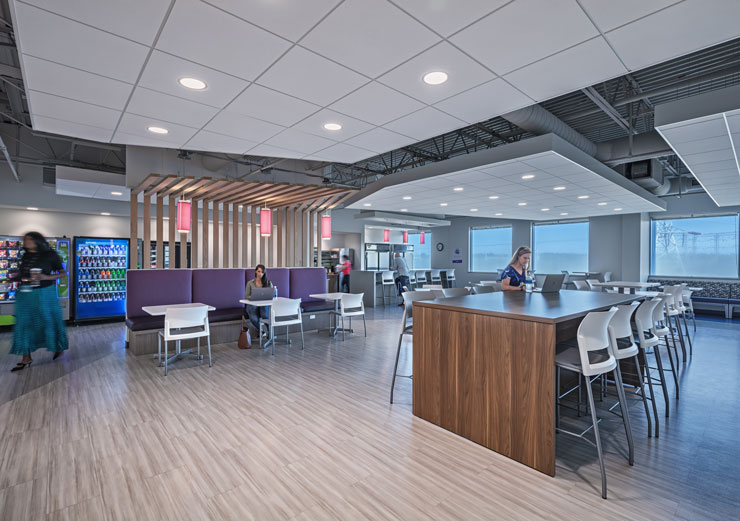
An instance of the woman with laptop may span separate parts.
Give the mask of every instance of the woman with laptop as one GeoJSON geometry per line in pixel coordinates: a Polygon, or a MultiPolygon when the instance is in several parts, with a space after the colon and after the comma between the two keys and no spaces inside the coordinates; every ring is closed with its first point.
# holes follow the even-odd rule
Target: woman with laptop
{"type": "Polygon", "coordinates": [[[503,272],[501,276],[501,286],[503,291],[525,291],[526,275],[527,266],[530,264],[532,252],[530,248],[521,245],[515,252],[509,264],[503,272]]]}
{"type": "MultiPolygon", "coordinates": [[[[264,265],[258,264],[255,269],[255,277],[247,282],[245,290],[245,299],[252,300],[252,293],[268,293],[260,290],[273,287],[273,285],[266,275],[266,270],[264,265]],[[261,291],[253,291],[258,289],[261,291]]],[[[253,327],[255,335],[259,330],[259,322],[260,318],[268,318],[269,308],[266,306],[260,306],[246,305],[246,316],[253,327]]]]}

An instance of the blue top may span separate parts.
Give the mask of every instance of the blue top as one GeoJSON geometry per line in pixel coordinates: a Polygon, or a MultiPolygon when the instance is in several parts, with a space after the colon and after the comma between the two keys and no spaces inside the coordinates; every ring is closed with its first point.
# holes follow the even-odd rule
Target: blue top
{"type": "Polygon", "coordinates": [[[513,266],[509,265],[503,272],[501,276],[502,281],[508,278],[510,286],[514,287],[518,287],[526,283],[526,269],[520,274],[515,270],[513,266]]]}

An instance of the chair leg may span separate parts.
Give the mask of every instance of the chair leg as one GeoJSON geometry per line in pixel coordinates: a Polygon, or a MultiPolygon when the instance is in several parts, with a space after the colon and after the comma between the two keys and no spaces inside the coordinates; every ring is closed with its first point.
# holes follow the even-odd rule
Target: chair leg
{"type": "Polygon", "coordinates": [[[161,344],[162,338],[158,333],[158,366],[160,366],[162,365],[161,356],[161,344]]]}
{"type": "MultiPolygon", "coordinates": [[[[671,338],[671,343],[676,354],[676,365],[678,366],[679,362],[678,351],[676,346],[677,344],[676,340],[670,320],[670,317],[667,317],[666,324],[669,330],[671,338]]],[[[665,337],[667,343],[667,337],[665,337]]]]}
{"type": "Polygon", "coordinates": [[[168,358],[168,343],[165,339],[164,343],[165,349],[164,369],[164,376],[167,376],[168,364],[167,362],[168,358]]]}
{"type": "Polygon", "coordinates": [[[691,337],[689,333],[689,329],[688,324],[686,318],[686,314],[682,312],[682,317],[684,324],[686,335],[687,340],[688,338],[689,348],[689,356],[693,358],[693,347],[691,337]]]}
{"type": "Polygon", "coordinates": [[[559,366],[556,366],[555,385],[555,396],[556,400],[555,409],[555,421],[556,429],[560,427],[560,380],[561,370],[559,366]]]}
{"type": "Polygon", "coordinates": [[[258,330],[259,344],[261,350],[262,348],[262,326],[263,326],[262,322],[258,322],[258,330]]]}
{"type": "Polygon", "coordinates": [[[581,373],[578,373],[578,392],[577,413],[577,417],[581,417],[581,412],[582,392],[582,383],[583,377],[581,373]]]}
{"type": "Polygon", "coordinates": [[[693,303],[691,306],[691,315],[693,323],[693,328],[695,334],[696,332],[696,325],[695,312],[693,308],[693,303]]]}
{"type": "MultiPolygon", "coordinates": [[[[669,417],[669,408],[670,410],[669,402],[670,404],[667,390],[667,386],[665,378],[665,372],[662,363],[662,358],[660,354],[660,344],[656,344],[653,349],[655,356],[658,369],[660,376],[662,390],[664,397],[666,413],[666,417],[669,417]]],[[[670,349],[668,353],[670,357],[670,349]]]]}
{"type": "Polygon", "coordinates": [[[596,413],[596,409],[593,396],[593,391],[591,387],[590,378],[586,377],[587,383],[586,387],[587,391],[589,408],[591,412],[593,429],[600,467],[602,484],[602,498],[607,500],[607,487],[605,467],[598,425],[598,419],[596,413]]]}
{"type": "Polygon", "coordinates": [[[390,403],[393,404],[393,397],[395,382],[399,360],[400,354],[401,344],[402,346],[403,333],[399,334],[399,338],[397,350],[394,367],[390,397],[390,403]]]}
{"type": "Polygon", "coordinates": [[[341,323],[342,321],[342,329],[343,341],[347,340],[346,339],[346,333],[344,320],[344,316],[340,317],[342,318],[341,323]]]}
{"type": "Polygon", "coordinates": [[[676,351],[676,360],[675,365],[670,349],[667,349],[671,368],[673,376],[676,394],[676,400],[680,399],[679,392],[678,373],[678,355],[676,351]]]}
{"type": "Polygon", "coordinates": [[[301,337],[302,349],[303,351],[305,347],[304,342],[303,326],[301,322],[300,327],[301,337]]]}
{"type": "Polygon", "coordinates": [[[613,372],[615,377],[615,381],[617,384],[617,391],[619,399],[620,407],[621,412],[628,444],[629,455],[628,459],[630,466],[634,465],[634,448],[629,417],[629,413],[623,386],[623,383],[619,366],[618,364],[613,372]]]}
{"type": "Polygon", "coordinates": [[[269,330],[270,332],[270,339],[272,339],[272,343],[271,354],[274,355],[275,346],[274,327],[271,323],[269,330]]]}
{"type": "Polygon", "coordinates": [[[207,338],[208,353],[209,359],[209,367],[212,367],[212,356],[211,349],[210,334],[207,338]]]}
{"type": "Polygon", "coordinates": [[[676,328],[678,332],[682,353],[682,362],[685,364],[687,360],[687,354],[684,336],[680,323],[678,315],[674,315],[674,320],[676,328]]]}
{"type": "MultiPolygon", "coordinates": [[[[645,373],[641,372],[641,376],[643,375],[647,377],[647,381],[650,394],[651,405],[653,410],[653,414],[655,422],[655,428],[654,433],[656,438],[659,437],[659,421],[657,409],[656,400],[654,392],[652,378],[650,372],[650,368],[647,357],[647,353],[643,349],[643,354],[645,362],[644,367],[644,372],[645,373]]],[[[644,384],[643,387],[642,385],[644,392],[644,384]]]]}
{"type": "Polygon", "coordinates": [[[638,355],[635,355],[634,357],[636,372],[639,378],[639,385],[645,412],[647,420],[648,428],[648,437],[652,437],[652,421],[650,411],[647,403],[647,399],[645,394],[644,381],[642,376],[643,372],[640,364],[638,355]]]}
{"type": "Polygon", "coordinates": [[[197,340],[197,360],[199,360],[201,359],[200,348],[200,337],[198,337],[197,340]]]}
{"type": "Polygon", "coordinates": [[[364,312],[363,315],[363,320],[364,336],[367,337],[367,335],[366,322],[364,312]]]}

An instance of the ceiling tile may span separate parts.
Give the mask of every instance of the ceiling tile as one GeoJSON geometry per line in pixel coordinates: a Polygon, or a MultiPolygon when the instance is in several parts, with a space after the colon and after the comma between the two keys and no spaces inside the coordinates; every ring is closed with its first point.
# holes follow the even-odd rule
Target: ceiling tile
{"type": "Polygon", "coordinates": [[[273,66],[259,79],[259,83],[265,86],[310,102],[325,106],[356,89],[368,81],[365,77],[305,49],[297,46],[292,49],[273,66]]]}
{"type": "Polygon", "coordinates": [[[139,85],[154,90],[196,102],[221,108],[227,104],[248,85],[247,81],[235,77],[195,63],[155,50],[150,57],[139,81],[139,85]],[[178,80],[185,77],[197,78],[207,83],[207,87],[201,91],[185,88],[179,84],[178,80]]]}
{"type": "Polygon", "coordinates": [[[732,0],[686,0],[610,32],[605,35],[627,67],[633,70],[638,69],[698,50],[738,36],[737,20],[740,19],[740,2],[732,0]]]}
{"type": "Polygon", "coordinates": [[[660,129],[663,134],[669,138],[671,144],[682,144],[688,142],[715,137],[724,137],[727,133],[727,128],[722,115],[716,115],[709,118],[702,118],[702,120],[680,125],[673,125],[660,129]]]}
{"type": "Polygon", "coordinates": [[[293,129],[287,129],[268,140],[266,144],[301,152],[304,154],[312,154],[318,151],[333,145],[335,142],[321,137],[306,133],[293,129]]]}
{"type": "Polygon", "coordinates": [[[112,130],[109,130],[82,124],[50,118],[39,115],[32,115],[32,121],[34,130],[56,134],[73,136],[94,141],[105,142],[110,141],[112,134],[112,130]]]}
{"type": "Polygon", "coordinates": [[[175,5],[157,42],[157,48],[170,53],[236,76],[250,81],[259,75],[282,54],[290,47],[289,42],[222,11],[196,0],[179,0],[175,5]]]}
{"type": "Polygon", "coordinates": [[[585,85],[591,85],[624,74],[628,72],[603,38],[598,37],[530,65],[511,73],[506,76],[507,81],[537,101],[541,101],[576,90],[585,85]]]}
{"type": "Polygon", "coordinates": [[[348,144],[373,151],[379,154],[411,144],[414,140],[406,136],[378,127],[369,131],[354,137],[346,141],[348,144]]]}
{"type": "Polygon", "coordinates": [[[148,47],[81,24],[22,3],[15,3],[20,49],[24,54],[31,55],[133,84],[136,80],[148,53],[148,47]]]}
{"type": "Polygon", "coordinates": [[[56,96],[33,91],[28,91],[34,114],[96,127],[109,130],[114,130],[120,116],[120,111],[89,104],[56,96]]]}
{"type": "Polygon", "coordinates": [[[301,45],[361,73],[374,78],[439,41],[439,37],[386,0],[346,0],[328,16],[301,41],[301,45]]]}
{"type": "Polygon", "coordinates": [[[317,113],[305,119],[293,127],[298,130],[320,136],[335,141],[343,141],[350,138],[367,131],[373,128],[373,125],[364,122],[327,109],[323,109],[317,113]],[[334,131],[326,130],[323,125],[329,123],[336,123],[342,125],[341,129],[334,131]]]}
{"type": "Polygon", "coordinates": [[[126,141],[119,141],[121,133],[142,138],[138,141],[151,142],[160,142],[173,144],[179,146],[185,143],[196,133],[198,129],[176,124],[169,122],[127,113],[125,113],[122,118],[117,131],[113,138],[113,142],[129,143],[126,141]],[[158,126],[168,129],[168,134],[160,135],[152,133],[146,129],[150,126],[158,126]]]}
{"type": "Polygon", "coordinates": [[[272,122],[284,126],[291,126],[301,120],[320,109],[317,105],[301,100],[256,84],[252,84],[227,107],[226,112],[233,112],[272,122]]]}
{"type": "Polygon", "coordinates": [[[435,104],[435,107],[468,123],[476,123],[532,104],[533,100],[502,79],[498,78],[435,104]]]}
{"type": "Polygon", "coordinates": [[[379,82],[385,84],[428,104],[432,104],[493,79],[495,75],[448,43],[442,42],[378,78],[379,82]],[[448,74],[448,80],[440,85],[427,85],[423,80],[424,75],[435,71],[440,71],[448,74]]]}
{"type": "Polygon", "coordinates": [[[35,86],[40,91],[59,96],[119,110],[123,109],[134,85],[89,73],[30,56],[24,56],[24,80],[27,86],[35,86]]]}
{"type": "Polygon", "coordinates": [[[540,0],[518,0],[507,5],[452,37],[451,41],[463,50],[486,65],[498,74],[502,75],[598,35],[598,32],[575,0],[562,0],[555,2],[544,2],[540,0]],[[516,45],[507,46],[499,52],[491,51],[501,47],[502,42],[516,42],[516,45]],[[522,30],[531,37],[522,37],[522,30]]]}
{"type": "Polygon", "coordinates": [[[442,112],[432,107],[428,107],[421,110],[384,125],[386,129],[421,140],[435,136],[451,130],[465,126],[465,122],[442,112]]]}
{"type": "Polygon", "coordinates": [[[222,111],[205,126],[206,130],[238,138],[260,143],[274,136],[283,130],[284,127],[260,120],[239,114],[222,111]]]}
{"type": "Polygon", "coordinates": [[[343,143],[339,143],[315,153],[314,156],[328,161],[351,164],[375,155],[374,152],[356,147],[343,143]]]}
{"type": "Polygon", "coordinates": [[[193,150],[216,151],[235,154],[243,154],[248,150],[255,147],[258,143],[253,141],[246,140],[202,130],[201,130],[186,143],[182,148],[193,150]]]}
{"type": "Polygon", "coordinates": [[[147,45],[151,45],[155,37],[170,4],[170,0],[126,0],[125,2],[115,1],[87,0],[61,1],[57,0],[23,0],[25,2],[91,26],[138,42],[147,45]]]}
{"type": "Polygon", "coordinates": [[[602,32],[606,32],[625,24],[636,20],[668,6],[677,3],[682,0],[621,0],[618,2],[612,2],[600,0],[580,0],[581,5],[589,15],[602,32]]]}
{"type": "Polygon", "coordinates": [[[367,84],[331,105],[334,110],[376,125],[381,125],[420,109],[425,106],[420,102],[381,84],[374,81],[367,84]]]}
{"type": "Polygon", "coordinates": [[[508,0],[467,0],[463,2],[456,0],[395,0],[394,3],[406,11],[417,19],[443,36],[447,37],[480,18],[506,4],[508,0]]]}
{"type": "Polygon", "coordinates": [[[140,115],[195,128],[200,128],[218,112],[217,108],[190,101],[140,87],[138,87],[132,97],[127,108],[128,113],[140,115]]]}
{"type": "Polygon", "coordinates": [[[184,143],[172,141],[171,139],[156,137],[154,135],[150,136],[130,134],[119,130],[115,134],[111,142],[128,145],[161,148],[181,148],[184,143]]]}
{"type": "Polygon", "coordinates": [[[282,0],[278,1],[254,0],[203,0],[209,3],[292,41],[296,42],[342,0],[282,0]]]}
{"type": "Polygon", "coordinates": [[[260,144],[247,151],[249,155],[268,157],[285,158],[296,158],[294,159],[302,158],[305,154],[301,152],[294,151],[266,144],[260,144]]]}

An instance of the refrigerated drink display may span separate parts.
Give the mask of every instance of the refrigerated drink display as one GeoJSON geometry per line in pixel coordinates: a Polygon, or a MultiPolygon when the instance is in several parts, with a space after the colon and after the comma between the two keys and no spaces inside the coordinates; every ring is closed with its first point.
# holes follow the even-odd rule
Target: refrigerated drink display
{"type": "Polygon", "coordinates": [[[129,239],[115,239],[80,237],[75,237],[75,280],[77,281],[75,295],[75,320],[121,317],[125,315],[126,279],[126,271],[129,266],[129,239]]]}
{"type": "Polygon", "coordinates": [[[18,282],[11,282],[10,277],[17,273],[21,257],[23,253],[21,237],[5,236],[0,236],[0,302],[10,302],[15,300],[15,295],[18,289],[18,282]]]}

